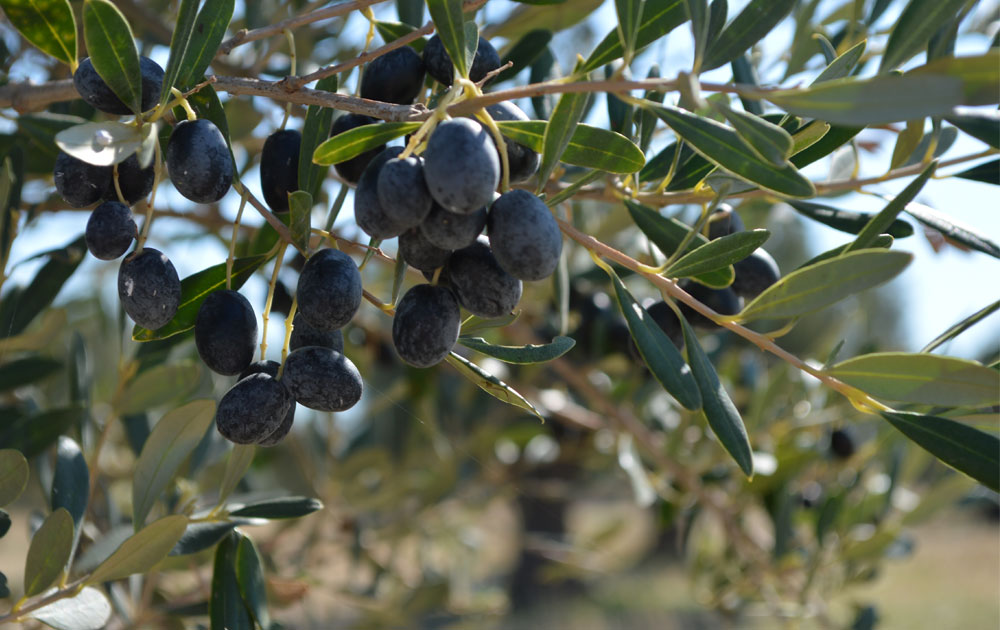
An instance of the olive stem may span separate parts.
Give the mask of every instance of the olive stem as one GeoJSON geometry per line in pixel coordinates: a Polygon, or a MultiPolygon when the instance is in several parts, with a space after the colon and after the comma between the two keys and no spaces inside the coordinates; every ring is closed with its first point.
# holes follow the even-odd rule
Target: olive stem
{"type": "Polygon", "coordinates": [[[176,98],[179,105],[184,109],[188,121],[192,121],[197,119],[197,114],[193,109],[184,94],[178,88],[171,88],[171,94],[176,98]]]}
{"type": "Polygon", "coordinates": [[[270,311],[272,306],[275,289],[285,253],[288,245],[286,242],[282,242],[279,247],[276,257],[264,309],[262,313],[261,352],[261,361],[266,360],[267,338],[267,333],[270,311]]]}
{"type": "MultiPolygon", "coordinates": [[[[147,204],[142,230],[139,236],[135,252],[137,254],[142,252],[148,236],[154,216],[154,204],[157,187],[159,183],[159,179],[161,164],[161,158],[159,141],[154,144],[154,181],[149,202],[147,204]]],[[[117,177],[115,177],[115,185],[120,199],[125,203],[118,184],[117,177]]]]}
{"type": "Polygon", "coordinates": [[[289,351],[290,341],[294,326],[293,323],[297,310],[297,295],[292,299],[292,303],[285,321],[285,335],[281,357],[281,361],[276,378],[279,382],[282,377],[285,364],[289,351]]]}

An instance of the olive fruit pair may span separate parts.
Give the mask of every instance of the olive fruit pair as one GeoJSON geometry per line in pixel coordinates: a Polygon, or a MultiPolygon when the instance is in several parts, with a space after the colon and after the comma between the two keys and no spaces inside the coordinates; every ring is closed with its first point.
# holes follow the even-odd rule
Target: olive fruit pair
{"type": "Polygon", "coordinates": [[[70,206],[80,208],[88,206],[99,201],[119,200],[118,191],[119,187],[126,204],[131,205],[150,194],[153,188],[155,173],[155,165],[151,163],[145,168],[140,167],[137,156],[133,154],[117,165],[118,175],[118,189],[115,185],[114,174],[115,166],[95,166],[60,151],[56,159],[53,174],[56,190],[70,206]]]}

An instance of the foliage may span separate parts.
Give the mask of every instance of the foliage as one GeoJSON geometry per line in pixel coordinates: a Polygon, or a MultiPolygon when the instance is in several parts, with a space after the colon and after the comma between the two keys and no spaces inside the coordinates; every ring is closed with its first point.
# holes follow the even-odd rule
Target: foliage
{"type": "MultiPolygon", "coordinates": [[[[615,566],[592,552],[627,536],[626,509],[587,534],[568,525],[569,506],[610,491],[631,496],[642,521],[678,536],[695,589],[711,607],[737,616],[762,603],[773,616],[819,616],[830,627],[871,627],[869,601],[856,618],[826,605],[841,587],[867,579],[902,538],[902,527],[978,484],[1000,491],[997,356],[970,361],[932,352],[997,309],[997,302],[950,328],[921,353],[898,352],[876,312],[889,306],[869,290],[905,272],[913,257],[892,247],[918,224],[980,257],[1000,258],[998,244],[914,200],[938,179],[954,177],[997,184],[999,48],[958,55],[956,42],[976,39],[975,3],[956,1],[850,1],[828,16],[806,1],[617,0],[603,8],[618,21],[594,42],[596,1],[497,2],[442,0],[378,0],[333,4],[192,0],[113,3],[106,0],[0,0],[13,49],[0,48],[0,106],[9,122],[0,137],[0,502],[24,528],[26,508],[36,508],[22,582],[0,584],[11,605],[0,622],[30,619],[69,630],[104,627],[112,617],[173,627],[278,628],[286,607],[324,585],[344,596],[330,616],[361,628],[519,612],[544,599],[551,582],[586,583],[591,570],[620,571],[654,549],[650,540],[615,566]],[[392,353],[388,320],[406,285],[420,280],[387,243],[360,241],[344,207],[352,188],[326,169],[401,138],[413,152],[446,116],[477,116],[501,146],[514,142],[540,154],[536,176],[514,185],[540,194],[564,233],[562,258],[551,283],[527,282],[518,311],[497,320],[467,316],[446,367],[408,369],[392,353]],[[332,244],[359,260],[368,302],[346,330],[347,350],[365,380],[366,398],[349,414],[299,410],[291,437],[272,449],[227,444],[212,427],[217,401],[234,380],[209,377],[197,361],[192,334],[201,303],[215,290],[264,289],[261,359],[268,357],[268,323],[294,314],[287,289],[301,260],[284,257],[289,246],[303,255],[332,244]],[[154,331],[132,323],[100,299],[62,290],[73,279],[99,287],[107,268],[85,264],[85,238],[33,255],[42,264],[23,287],[6,282],[16,267],[14,240],[65,207],[49,180],[59,149],[95,166],[121,165],[132,154],[155,166],[157,189],[137,205],[140,251],[157,219],[156,237],[168,249],[188,238],[204,253],[215,240],[230,251],[182,279],[180,306],[170,323],[154,331]],[[235,195],[199,206],[168,195],[162,158],[171,126],[187,116],[212,120],[235,158],[235,195]],[[786,274],[733,313],[717,312],[691,294],[733,286],[740,265],[779,229],[770,219],[789,206],[800,216],[852,236],[831,252],[774,250],[786,274]],[[458,71],[451,89],[427,79],[417,105],[372,102],[352,93],[364,63],[406,44],[420,51],[435,32],[458,71]],[[253,190],[262,128],[271,133],[280,116],[303,132],[290,214],[274,215],[253,190]],[[70,80],[84,45],[106,85],[137,115],[114,120],[81,102],[70,80]],[[877,213],[856,212],[835,196],[906,177],[910,183],[877,213]],[[858,149],[876,127],[896,138],[878,177],[859,177],[858,149]],[[505,64],[486,86],[469,81],[479,36],[491,38],[505,64]],[[140,53],[166,59],[160,101],[143,113],[140,53]],[[691,68],[655,67],[664,43],[686,27],[694,40],[691,68]],[[537,120],[492,120],[486,105],[529,98],[537,120]],[[711,238],[716,212],[731,203],[752,229],[711,238]],[[328,138],[337,109],[381,119],[328,138]],[[824,181],[811,166],[831,156],[850,165],[824,181]],[[945,154],[958,136],[986,144],[973,155],[945,154]],[[847,308],[878,322],[874,335],[844,322],[847,308]],[[30,65],[34,84],[15,82],[14,64],[30,65]],[[344,33],[370,26],[359,50],[344,33]],[[902,506],[892,499],[903,490],[924,500],[902,506]],[[510,533],[518,513],[526,540],[510,533]],[[679,320],[672,337],[660,316],[679,320]],[[248,205],[264,222],[241,219],[248,205]],[[568,56],[555,42],[575,44],[568,56]]],[[[291,329],[276,341],[285,360],[291,329]]],[[[13,519],[0,509],[1,537],[13,519]]]]}

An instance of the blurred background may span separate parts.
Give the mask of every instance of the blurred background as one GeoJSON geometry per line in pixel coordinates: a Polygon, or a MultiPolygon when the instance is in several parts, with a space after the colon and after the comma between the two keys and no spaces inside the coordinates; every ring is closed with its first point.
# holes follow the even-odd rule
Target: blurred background
{"type": "MultiPolygon", "coordinates": [[[[996,495],[949,471],[891,431],[881,420],[861,414],[817,383],[728,333],[707,333],[702,341],[748,425],[759,473],[751,483],[740,478],[697,418],[682,412],[641,366],[603,276],[580,248],[566,247],[570,297],[569,332],[578,346],[564,358],[543,366],[511,366],[488,360],[479,363],[536,403],[550,419],[544,423],[490,397],[450,369],[408,370],[393,355],[386,315],[366,305],[345,332],[348,354],[366,379],[363,403],[344,414],[322,414],[299,407],[291,437],[276,449],[260,450],[240,491],[246,496],[300,494],[319,497],[327,508],[298,522],[245,529],[266,556],[273,616],[288,628],[372,627],[619,628],[1000,628],[1000,544],[996,495]],[[651,457],[620,423],[638,421],[659,457],[651,457]]],[[[190,337],[139,345],[129,340],[131,324],[119,310],[115,286],[117,265],[87,257],[56,299],[69,321],[46,348],[53,357],[79,356],[91,382],[91,418],[103,425],[125,357],[160,371],[153,410],[128,416],[113,432],[101,494],[110,521],[128,511],[130,468],[150,426],[179,400],[220,397],[232,382],[201,369],[190,337]]],[[[878,350],[917,351],[950,326],[998,298],[1000,260],[950,244],[913,221],[916,233],[893,246],[916,254],[914,263],[895,281],[803,319],[780,345],[821,365],[841,343],[840,358],[878,350]]],[[[578,54],[587,55],[616,21],[613,1],[577,0],[551,5],[489,0],[476,19],[501,54],[533,29],[553,29],[550,67],[526,70],[494,89],[567,73],[578,54]]],[[[149,243],[169,254],[182,278],[225,260],[239,196],[232,192],[216,206],[194,206],[164,184],[155,205],[175,215],[156,219],[149,243]]],[[[788,18],[753,51],[762,85],[808,83],[825,66],[818,47],[789,47],[812,30],[843,38],[856,2],[801,1],[804,23],[788,18]]],[[[63,246],[82,233],[88,214],[60,207],[49,176],[26,185],[23,196],[35,209],[12,249],[9,285],[27,284],[43,262],[35,255],[63,246]]],[[[748,227],[767,227],[773,233],[766,246],[785,273],[852,236],[809,221],[779,201],[732,202],[748,227]]],[[[993,185],[946,177],[929,183],[917,200],[992,240],[1000,239],[1000,210],[993,185]]],[[[284,109],[266,99],[222,95],[243,181],[259,196],[256,159],[264,139],[279,126],[284,109]]],[[[369,24],[356,13],[296,30],[300,74],[359,53],[369,24]]],[[[888,167],[898,129],[866,129],[853,146],[811,166],[804,172],[816,181],[882,174],[888,167]]],[[[518,344],[550,339],[562,326],[553,284],[535,283],[525,289],[520,318],[507,329],[482,331],[491,339],[518,344]]],[[[574,201],[573,219],[583,230],[635,256],[649,247],[621,207],[574,201]]],[[[131,22],[143,52],[165,66],[173,1],[116,1],[131,22]]],[[[691,67],[692,40],[686,24],[636,57],[630,74],[644,78],[655,63],[666,78],[691,67]]],[[[6,79],[44,81],[66,71],[24,45],[10,25],[2,23],[6,79]]],[[[225,63],[270,80],[290,71],[285,40],[274,38],[237,49],[225,63]]],[[[977,55],[989,47],[1000,25],[1000,2],[976,2],[963,22],[955,52],[977,55]]],[[[187,467],[180,490],[197,495],[217,487],[227,446],[210,434],[187,467]]],[[[939,351],[991,363],[1000,354],[1000,318],[995,314],[939,351]]],[[[267,24],[327,3],[239,1],[231,31],[267,24]]],[[[65,376],[57,375],[13,396],[45,409],[65,402],[65,376]]],[[[16,528],[0,542],[0,564],[15,585],[29,530],[16,528]]],[[[391,294],[393,266],[374,259],[365,269],[365,288],[379,297],[391,294]]],[[[905,2],[894,2],[868,30],[868,51],[878,52],[905,2]]],[[[847,194],[824,201],[843,209],[878,211],[886,201],[874,195],[847,194]]],[[[267,293],[268,266],[242,290],[260,314],[267,293]]],[[[341,186],[332,171],[312,224],[320,226],[341,186]]],[[[368,240],[352,222],[350,195],[334,229],[359,243],[368,240]]],[[[186,571],[163,581],[182,601],[197,589],[186,571]]],[[[960,133],[943,158],[980,152],[982,144],[960,133]]],[[[608,100],[596,94],[585,123],[608,126],[608,100]]],[[[263,221],[247,212],[239,248],[250,248],[263,221]]],[[[278,353],[284,337],[278,297],[268,342],[278,353]]],[[[396,2],[372,6],[377,20],[400,21],[396,2]]],[[[29,515],[45,496],[40,487],[19,501],[20,514],[29,515]]],[[[651,158],[673,140],[661,125],[646,155],[651,158]]],[[[517,102],[532,117],[545,117],[551,101],[517,102]]],[[[55,113],[95,117],[77,102],[52,106],[55,113]]],[[[296,260],[278,274],[286,293],[295,286],[296,260]]],[[[701,208],[669,207],[664,212],[692,222],[701,208]]],[[[731,81],[733,71],[727,65],[702,76],[705,81],[731,81]]],[[[870,189],[891,196],[909,181],[901,178],[870,189]]],[[[205,577],[210,561],[171,565],[205,577]]],[[[628,282],[637,298],[658,298],[647,284],[628,282]]],[[[4,114],[0,134],[16,134],[19,122],[4,114]]],[[[358,72],[342,77],[341,92],[355,89],[358,72]]],[[[290,126],[300,127],[304,108],[293,108],[290,126]]],[[[730,1],[730,17],[747,3],[730,1]]]]}

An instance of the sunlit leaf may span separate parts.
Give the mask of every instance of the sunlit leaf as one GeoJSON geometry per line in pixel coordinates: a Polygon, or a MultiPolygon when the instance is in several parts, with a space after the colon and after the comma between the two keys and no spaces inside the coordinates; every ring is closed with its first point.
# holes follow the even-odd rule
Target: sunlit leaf
{"type": "Polygon", "coordinates": [[[44,52],[61,61],[75,67],[77,56],[77,38],[75,18],[69,0],[0,0],[0,4],[10,23],[32,44],[44,52]]]}
{"type": "MultiPolygon", "coordinates": [[[[619,133],[579,123],[575,128],[565,149],[560,158],[564,163],[615,173],[632,173],[642,168],[644,163],[643,153],[633,142],[619,133]]],[[[503,135],[538,152],[543,151],[545,134],[548,122],[533,121],[500,121],[496,123],[503,135]]]]}
{"type": "Polygon", "coordinates": [[[49,515],[32,538],[27,554],[24,577],[24,594],[29,597],[39,594],[49,587],[61,574],[70,556],[74,534],[73,518],[65,508],[59,508],[49,515]]]}
{"type": "Polygon", "coordinates": [[[84,37],[91,61],[97,73],[120,100],[135,113],[140,113],[142,91],[139,58],[131,29],[125,17],[114,4],[107,0],[85,0],[83,11],[84,37]]]}
{"type": "Polygon", "coordinates": [[[702,70],[711,70],[731,61],[749,49],[770,32],[792,9],[796,4],[795,0],[751,0],[740,13],[724,28],[718,37],[706,51],[702,70]]]}
{"type": "Polygon", "coordinates": [[[996,372],[976,362],[950,357],[925,353],[884,352],[857,356],[834,365],[828,370],[831,375],[876,397],[896,401],[954,407],[982,407],[1000,404],[1000,388],[996,372]]]}
{"type": "Polygon", "coordinates": [[[501,380],[484,370],[474,363],[452,351],[447,358],[448,362],[454,367],[466,378],[474,383],[483,390],[498,400],[525,410],[540,418],[543,418],[536,408],[519,393],[501,380]]]}
{"type": "Polygon", "coordinates": [[[693,277],[727,267],[747,257],[769,238],[770,232],[762,228],[730,234],[713,240],[691,251],[676,261],[664,272],[665,276],[673,278],[693,277]]]}
{"type": "Polygon", "coordinates": [[[78,593],[70,597],[57,600],[29,613],[30,617],[58,630],[100,630],[105,627],[110,619],[112,612],[111,606],[104,594],[98,589],[91,587],[85,587],[78,593]]]}
{"type": "Polygon", "coordinates": [[[313,156],[313,162],[320,165],[332,165],[348,160],[394,139],[415,131],[422,125],[418,122],[391,122],[389,123],[377,123],[356,127],[336,135],[322,142],[315,150],[313,156]]]}
{"type": "Polygon", "coordinates": [[[882,73],[897,67],[925,48],[927,43],[937,30],[958,12],[966,4],[966,0],[910,0],[898,18],[889,37],[878,72],[882,73]]]}
{"type": "Polygon", "coordinates": [[[427,0],[427,7],[435,26],[436,32],[440,38],[445,50],[451,58],[455,66],[459,76],[468,78],[469,68],[465,58],[466,38],[462,5],[462,0],[427,0]]]}
{"type": "Polygon", "coordinates": [[[563,355],[573,348],[576,342],[571,338],[563,336],[556,336],[551,343],[539,345],[509,346],[491,344],[481,337],[463,337],[459,337],[459,343],[476,351],[508,363],[523,364],[541,363],[550,361],[563,355]]]}

